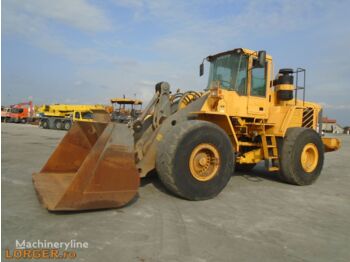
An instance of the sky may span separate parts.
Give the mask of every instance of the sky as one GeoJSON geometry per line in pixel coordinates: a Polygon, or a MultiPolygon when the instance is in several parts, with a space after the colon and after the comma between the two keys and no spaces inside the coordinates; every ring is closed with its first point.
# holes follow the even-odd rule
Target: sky
{"type": "Polygon", "coordinates": [[[337,119],[341,125],[350,125],[350,57],[348,48],[350,47],[350,0],[324,0],[320,1],[300,0],[195,0],[191,1],[181,0],[103,0],[1,0],[1,37],[2,52],[1,61],[1,105],[11,104],[31,99],[36,104],[65,103],[93,103],[108,104],[110,98],[123,96],[134,97],[147,101],[153,96],[155,83],[162,81],[169,82],[172,90],[203,90],[206,86],[206,76],[199,78],[198,67],[204,57],[223,51],[240,47],[256,50],[266,50],[274,58],[274,73],[280,68],[305,68],[307,72],[306,87],[306,99],[320,103],[324,106],[324,115],[337,119]]]}

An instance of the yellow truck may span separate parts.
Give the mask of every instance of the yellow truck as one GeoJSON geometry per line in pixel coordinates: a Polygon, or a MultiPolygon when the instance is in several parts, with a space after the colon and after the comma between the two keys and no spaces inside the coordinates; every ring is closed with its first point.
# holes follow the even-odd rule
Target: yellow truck
{"type": "Polygon", "coordinates": [[[110,108],[109,106],[99,105],[80,105],[58,104],[53,104],[51,105],[43,105],[38,108],[38,114],[40,119],[39,126],[45,129],[49,129],[68,130],[71,128],[73,122],[77,121],[88,122],[109,122],[110,118],[109,114],[110,108]]]}

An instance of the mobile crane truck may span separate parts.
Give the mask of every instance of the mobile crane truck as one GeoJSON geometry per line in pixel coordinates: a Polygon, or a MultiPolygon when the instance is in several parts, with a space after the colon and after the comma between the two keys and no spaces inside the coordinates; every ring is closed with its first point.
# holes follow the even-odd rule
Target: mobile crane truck
{"type": "Polygon", "coordinates": [[[110,110],[110,107],[102,105],[80,105],[58,104],[54,104],[50,105],[44,105],[38,108],[38,112],[40,119],[39,126],[45,129],[69,130],[75,121],[88,122],[109,122],[110,118],[108,110],[110,110]]]}

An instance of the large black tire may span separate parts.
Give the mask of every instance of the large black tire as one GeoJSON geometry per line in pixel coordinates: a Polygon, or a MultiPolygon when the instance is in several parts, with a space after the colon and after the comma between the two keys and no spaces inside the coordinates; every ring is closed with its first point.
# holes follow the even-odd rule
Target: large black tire
{"type": "Polygon", "coordinates": [[[161,181],[167,189],[176,195],[189,200],[203,200],[213,198],[221,192],[228,182],[234,171],[234,154],[232,144],[225,131],[216,125],[206,121],[194,120],[178,123],[168,132],[160,143],[158,148],[156,160],[156,169],[161,181]],[[217,150],[219,157],[217,171],[213,172],[214,176],[206,181],[201,181],[197,179],[192,175],[189,163],[192,151],[201,145],[208,145],[212,146],[217,150]]]}
{"type": "Polygon", "coordinates": [[[319,176],[321,172],[323,166],[324,158],[324,146],[322,141],[319,135],[315,130],[307,128],[289,128],[284,139],[280,156],[280,173],[282,180],[288,183],[296,185],[309,185],[313,183],[319,176]],[[314,146],[318,156],[315,161],[315,168],[308,171],[303,168],[301,158],[303,150],[310,144],[314,146]]]}
{"type": "Polygon", "coordinates": [[[48,121],[42,121],[41,125],[43,128],[44,129],[48,129],[49,128],[49,124],[48,121]]]}
{"type": "Polygon", "coordinates": [[[63,125],[64,124],[60,121],[62,120],[56,120],[55,123],[55,128],[59,130],[61,130],[63,125]]]}
{"type": "Polygon", "coordinates": [[[63,126],[64,130],[69,130],[71,127],[71,122],[69,121],[65,121],[67,122],[64,122],[63,126]]]}

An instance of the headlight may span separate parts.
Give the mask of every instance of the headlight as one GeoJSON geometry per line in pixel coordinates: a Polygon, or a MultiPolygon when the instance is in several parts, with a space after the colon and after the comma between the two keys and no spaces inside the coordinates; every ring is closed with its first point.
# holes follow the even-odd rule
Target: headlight
{"type": "Polygon", "coordinates": [[[214,88],[210,89],[210,96],[213,97],[218,98],[222,98],[222,90],[219,88],[214,88]]]}
{"type": "Polygon", "coordinates": [[[217,97],[218,95],[218,90],[216,89],[212,90],[211,89],[210,95],[214,97],[217,97]]]}

